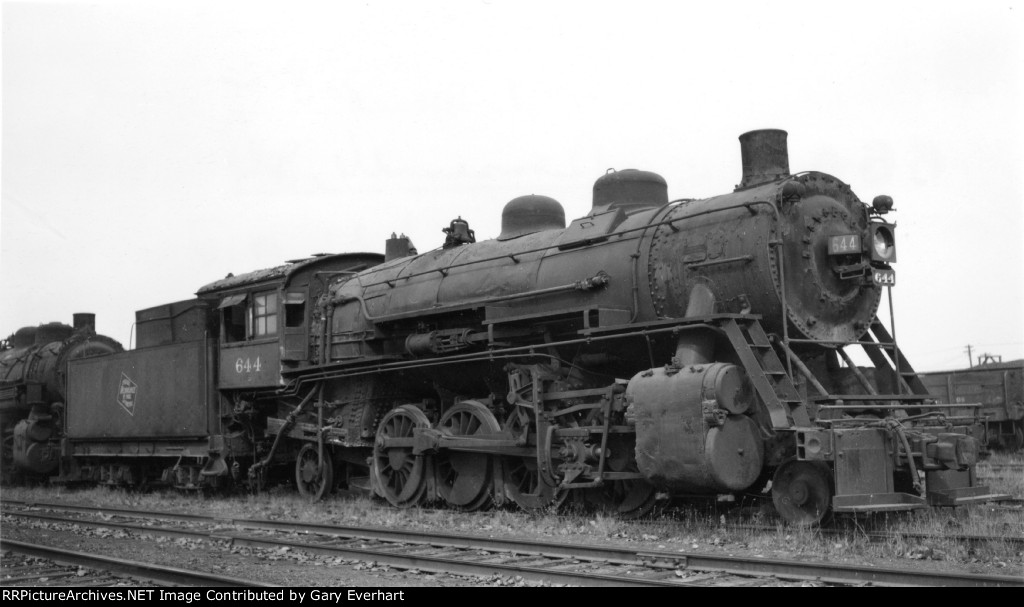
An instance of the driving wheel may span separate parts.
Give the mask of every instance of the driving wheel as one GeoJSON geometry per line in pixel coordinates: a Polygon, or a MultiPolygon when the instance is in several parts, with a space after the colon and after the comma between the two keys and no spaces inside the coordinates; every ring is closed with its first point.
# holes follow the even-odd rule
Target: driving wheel
{"type": "MultiPolygon", "coordinates": [[[[460,510],[473,511],[484,508],[492,503],[493,471],[493,457],[481,453],[444,450],[434,456],[438,492],[447,504],[460,510]]],[[[500,427],[495,417],[484,405],[473,401],[465,401],[450,408],[440,419],[437,426],[442,432],[455,436],[470,436],[480,434],[494,434],[500,432],[500,427]]]]}
{"type": "Polygon", "coordinates": [[[428,462],[426,456],[413,454],[413,432],[415,428],[430,428],[430,423],[425,414],[418,408],[412,405],[403,405],[387,413],[378,426],[373,452],[373,472],[377,486],[388,501],[395,506],[405,508],[417,506],[422,503],[426,495],[428,462]]]}
{"type": "MultiPolygon", "coordinates": [[[[559,507],[565,500],[569,491],[548,484],[538,469],[537,456],[518,457],[508,456],[503,459],[505,489],[508,497],[525,510],[536,510],[559,507]]],[[[506,421],[506,427],[515,436],[521,436],[525,425],[517,412],[513,411],[506,421]]]]}

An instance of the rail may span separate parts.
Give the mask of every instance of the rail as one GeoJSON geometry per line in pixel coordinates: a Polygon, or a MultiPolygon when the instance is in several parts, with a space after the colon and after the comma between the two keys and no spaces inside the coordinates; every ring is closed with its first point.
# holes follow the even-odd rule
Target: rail
{"type": "Polygon", "coordinates": [[[275,588],[279,586],[261,582],[188,570],[145,562],[126,560],[122,558],[69,550],[38,544],[29,543],[0,537],[0,550],[10,551],[30,556],[142,578],[153,581],[178,585],[206,587],[260,587],[275,588]]]}

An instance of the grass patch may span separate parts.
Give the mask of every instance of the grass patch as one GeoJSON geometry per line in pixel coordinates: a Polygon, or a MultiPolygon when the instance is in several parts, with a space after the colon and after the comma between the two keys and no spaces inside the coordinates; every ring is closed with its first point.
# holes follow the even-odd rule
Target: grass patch
{"type": "Polygon", "coordinates": [[[980,462],[976,468],[980,483],[990,487],[994,492],[1008,494],[1017,498],[1024,498],[1024,468],[1016,470],[999,469],[1004,466],[1015,466],[1020,467],[1024,466],[1024,453],[1004,453],[996,452],[986,459],[980,462]]]}

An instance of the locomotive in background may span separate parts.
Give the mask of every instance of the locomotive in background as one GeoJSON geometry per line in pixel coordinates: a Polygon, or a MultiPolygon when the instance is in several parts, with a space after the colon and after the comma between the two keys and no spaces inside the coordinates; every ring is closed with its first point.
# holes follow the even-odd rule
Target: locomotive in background
{"type": "Polygon", "coordinates": [[[389,239],[385,253],[323,255],[217,281],[200,288],[196,298],[137,312],[138,349],[70,362],[60,479],[135,484],[157,480],[185,488],[242,482],[256,488],[286,469],[305,496],[320,497],[339,486],[367,489],[402,508],[436,500],[466,511],[511,501],[527,510],[557,506],[571,494],[608,511],[634,516],[647,512],[658,495],[715,495],[762,491],[768,484],[779,513],[794,523],[818,522],[828,511],[863,512],[970,503],[993,498],[975,482],[978,421],[936,404],[876,314],[882,296],[895,282],[895,225],[885,220],[893,199],[879,195],[867,206],[842,181],[821,172],[790,174],[785,131],[763,129],[740,136],[744,176],[733,192],[707,199],[669,201],[665,179],[645,171],[608,172],[594,183],[592,210],[567,225],[561,204],[547,196],[522,196],[505,205],[500,236],[480,243],[462,218],[450,222],[443,247],[418,255],[404,237],[389,239]],[[874,365],[869,377],[854,364],[846,349],[862,349],[874,365]]]}
{"type": "Polygon", "coordinates": [[[33,327],[23,327],[0,343],[0,436],[3,445],[0,463],[0,479],[7,483],[20,478],[45,478],[57,470],[59,461],[58,442],[63,434],[63,419],[67,397],[66,382],[67,362],[74,359],[120,352],[124,348],[115,340],[95,333],[95,314],[81,313],[73,315],[73,326],[55,322],[33,327]]]}

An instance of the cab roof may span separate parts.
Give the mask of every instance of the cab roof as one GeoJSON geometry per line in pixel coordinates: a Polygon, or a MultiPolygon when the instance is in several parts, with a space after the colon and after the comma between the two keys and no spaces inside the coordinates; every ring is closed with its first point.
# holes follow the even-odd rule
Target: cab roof
{"type": "Polygon", "coordinates": [[[363,269],[384,262],[384,255],[377,253],[363,253],[319,254],[305,259],[292,261],[282,265],[250,272],[238,275],[230,274],[224,278],[207,284],[201,287],[196,293],[199,297],[215,295],[242,288],[269,283],[280,282],[286,283],[295,273],[313,266],[350,261],[355,265],[365,262],[359,269],[363,269]]]}

